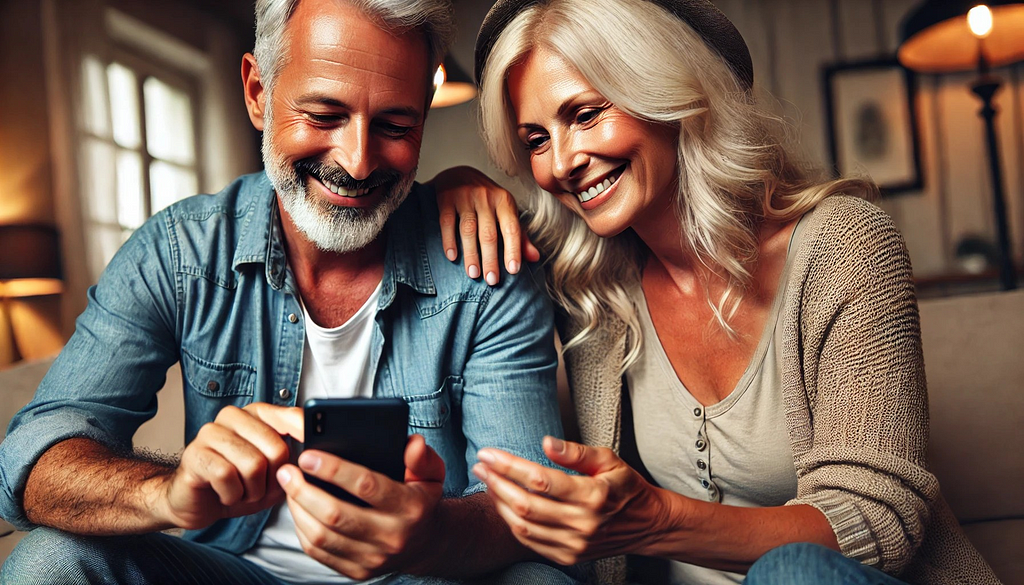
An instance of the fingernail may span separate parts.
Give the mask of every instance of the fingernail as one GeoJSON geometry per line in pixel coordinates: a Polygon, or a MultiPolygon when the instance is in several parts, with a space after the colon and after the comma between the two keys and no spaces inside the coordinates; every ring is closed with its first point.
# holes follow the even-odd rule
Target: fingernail
{"type": "Polygon", "coordinates": [[[452,248],[448,248],[445,252],[447,258],[451,261],[455,261],[457,257],[456,250],[452,248]]]}
{"type": "Polygon", "coordinates": [[[557,453],[561,454],[565,452],[565,442],[555,437],[551,437],[550,445],[553,451],[557,453]]]}
{"type": "Polygon", "coordinates": [[[510,274],[517,274],[519,270],[520,266],[519,262],[513,260],[508,263],[508,270],[510,274]]]}
{"type": "Polygon", "coordinates": [[[486,463],[495,463],[497,460],[493,453],[486,451],[479,451],[478,454],[478,459],[486,463]]]}
{"type": "Polygon", "coordinates": [[[321,465],[321,458],[315,454],[309,453],[303,453],[299,458],[298,462],[300,467],[307,471],[315,473],[321,465]]]}
{"type": "Polygon", "coordinates": [[[479,464],[475,464],[472,469],[473,473],[480,479],[485,481],[488,477],[488,473],[485,466],[479,464]]]}
{"type": "Polygon", "coordinates": [[[475,279],[480,276],[480,271],[479,267],[475,265],[471,265],[468,269],[468,274],[470,278],[475,279]]]}
{"type": "Polygon", "coordinates": [[[488,272],[485,278],[487,283],[492,286],[498,284],[498,277],[496,273],[492,271],[493,272],[488,272]]]}
{"type": "Polygon", "coordinates": [[[276,476],[279,482],[282,486],[288,484],[291,479],[291,474],[284,468],[280,468],[277,473],[276,476]]]}

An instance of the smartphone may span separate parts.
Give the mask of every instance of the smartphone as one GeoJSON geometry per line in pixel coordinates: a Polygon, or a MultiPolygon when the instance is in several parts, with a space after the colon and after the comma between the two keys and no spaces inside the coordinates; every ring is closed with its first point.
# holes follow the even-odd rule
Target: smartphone
{"type": "MultiPolygon", "coordinates": [[[[399,398],[354,398],[350,399],[311,399],[306,401],[304,407],[305,441],[303,449],[316,449],[330,453],[383,474],[395,481],[402,482],[405,476],[404,453],[408,435],[409,404],[399,398]]],[[[369,505],[339,486],[304,473],[306,480],[338,498],[365,507],[369,505]]]]}

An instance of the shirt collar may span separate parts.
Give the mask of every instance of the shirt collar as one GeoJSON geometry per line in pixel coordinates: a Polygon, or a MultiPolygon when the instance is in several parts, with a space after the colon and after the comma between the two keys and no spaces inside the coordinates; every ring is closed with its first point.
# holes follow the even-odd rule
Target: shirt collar
{"type": "Polygon", "coordinates": [[[394,298],[397,284],[404,284],[420,294],[429,295],[436,295],[436,288],[432,276],[423,225],[423,221],[432,221],[427,214],[421,212],[422,199],[427,198],[432,200],[435,196],[433,189],[416,183],[413,187],[405,202],[393,213],[385,227],[385,234],[388,239],[385,265],[384,282],[378,307],[382,309],[390,305],[394,298]]]}
{"type": "Polygon", "coordinates": [[[233,259],[233,268],[238,271],[243,264],[265,264],[267,282],[275,289],[280,289],[283,285],[286,272],[286,257],[283,244],[274,188],[264,172],[250,176],[242,184],[240,196],[252,200],[248,210],[240,219],[239,236],[233,259]]]}
{"type": "MultiPolygon", "coordinates": [[[[432,277],[422,221],[431,221],[420,212],[420,199],[424,197],[434,198],[435,194],[431,188],[416,183],[407,199],[390,217],[385,227],[387,240],[382,290],[378,307],[382,309],[390,305],[395,296],[397,284],[403,284],[421,294],[436,295],[436,290],[432,277]]],[[[260,173],[243,182],[241,196],[252,198],[252,204],[243,216],[233,260],[233,269],[238,270],[242,264],[260,263],[265,264],[267,283],[279,291],[284,285],[287,269],[287,262],[275,190],[264,172],[260,173]]]]}

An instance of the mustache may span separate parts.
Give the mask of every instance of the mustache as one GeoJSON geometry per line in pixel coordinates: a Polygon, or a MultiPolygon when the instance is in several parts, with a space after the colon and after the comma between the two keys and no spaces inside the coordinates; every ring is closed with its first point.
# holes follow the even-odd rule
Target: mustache
{"type": "Polygon", "coordinates": [[[322,181],[325,180],[350,190],[365,189],[373,189],[377,187],[398,181],[402,177],[399,172],[391,170],[375,170],[364,180],[356,180],[340,166],[326,163],[316,160],[302,160],[294,164],[295,171],[300,175],[311,175],[322,181]]]}

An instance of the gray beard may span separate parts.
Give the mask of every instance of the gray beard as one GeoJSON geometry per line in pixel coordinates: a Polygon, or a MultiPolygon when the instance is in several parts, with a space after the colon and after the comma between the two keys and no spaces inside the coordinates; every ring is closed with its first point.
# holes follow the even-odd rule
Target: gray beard
{"type": "Polygon", "coordinates": [[[303,235],[321,251],[339,253],[347,253],[362,249],[378,237],[391,214],[400,206],[410,192],[415,176],[415,169],[390,185],[378,204],[371,208],[354,208],[337,206],[322,198],[311,196],[307,184],[295,169],[274,147],[270,101],[268,96],[262,147],[263,160],[266,172],[292,222],[303,235]]]}

